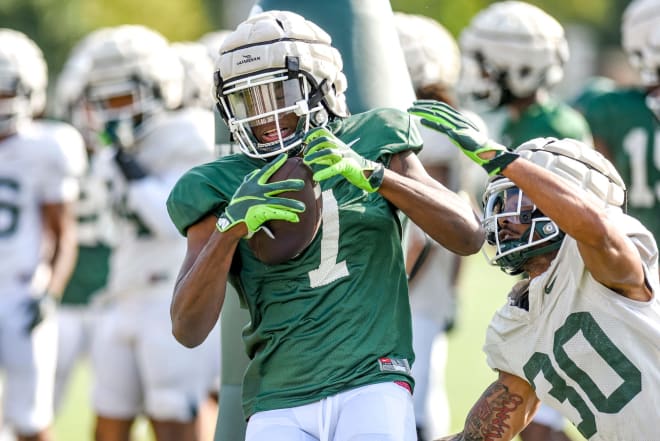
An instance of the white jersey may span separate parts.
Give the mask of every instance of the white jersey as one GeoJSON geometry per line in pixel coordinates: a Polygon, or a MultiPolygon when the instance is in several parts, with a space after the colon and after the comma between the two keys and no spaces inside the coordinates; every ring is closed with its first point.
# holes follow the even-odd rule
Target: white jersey
{"type": "Polygon", "coordinates": [[[166,208],[166,200],[173,186],[183,173],[196,165],[210,161],[214,158],[214,124],[213,113],[208,110],[191,108],[162,115],[150,123],[148,130],[137,142],[135,149],[138,162],[147,170],[148,176],[132,182],[126,181],[114,162],[112,152],[105,153],[104,159],[112,170],[113,194],[117,227],[117,242],[112,254],[108,287],[108,296],[124,296],[156,290],[169,296],[185,253],[186,244],[170,220],[166,208]]]}
{"type": "Polygon", "coordinates": [[[566,237],[557,257],[545,273],[531,281],[529,288],[529,311],[510,304],[500,309],[490,323],[484,348],[491,368],[517,375],[531,383],[541,401],[561,412],[588,440],[628,441],[657,440],[659,431],[657,425],[660,415],[660,305],[658,275],[658,250],[652,235],[636,220],[614,209],[610,214],[639,250],[647,277],[655,296],[648,302],[634,301],[619,295],[597,282],[586,269],[574,239],[566,237]]]}
{"type": "Polygon", "coordinates": [[[0,141],[0,254],[3,258],[3,263],[0,267],[0,296],[10,293],[25,291],[32,284],[39,265],[42,260],[43,235],[41,207],[45,204],[71,202],[77,200],[79,188],[78,180],[86,168],[86,156],[82,137],[73,127],[66,124],[52,121],[31,121],[19,127],[18,133],[0,141]]]}

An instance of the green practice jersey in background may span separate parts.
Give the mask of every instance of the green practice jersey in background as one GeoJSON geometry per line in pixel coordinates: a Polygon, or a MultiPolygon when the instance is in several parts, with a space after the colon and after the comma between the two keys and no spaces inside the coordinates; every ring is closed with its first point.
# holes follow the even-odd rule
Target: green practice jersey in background
{"type": "Polygon", "coordinates": [[[656,240],[660,240],[660,134],[658,122],[654,114],[646,107],[644,91],[636,88],[627,88],[612,91],[604,90],[600,93],[596,90],[585,91],[576,101],[576,108],[583,112],[590,126],[596,143],[605,147],[608,155],[619,172],[627,186],[627,205],[628,213],[642,222],[653,234],[656,240]]]}
{"type": "Polygon", "coordinates": [[[510,117],[505,121],[501,133],[501,142],[512,148],[517,147],[524,142],[537,137],[574,138],[592,145],[592,140],[589,127],[583,116],[569,105],[552,100],[546,102],[533,104],[521,114],[519,119],[514,121],[510,117]]]}
{"type": "Polygon", "coordinates": [[[61,298],[61,303],[68,305],[87,305],[90,301],[91,297],[99,293],[106,285],[109,272],[112,236],[112,223],[108,194],[107,183],[88,174],[81,178],[81,188],[80,197],[75,205],[77,224],[78,256],[75,267],[61,298]]]}

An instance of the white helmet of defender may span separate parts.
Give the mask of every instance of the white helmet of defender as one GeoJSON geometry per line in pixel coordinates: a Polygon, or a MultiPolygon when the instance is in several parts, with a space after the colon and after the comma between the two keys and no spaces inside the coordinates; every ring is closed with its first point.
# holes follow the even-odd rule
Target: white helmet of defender
{"type": "Polygon", "coordinates": [[[342,71],[343,63],[340,54],[331,44],[331,37],[314,23],[295,13],[286,11],[268,11],[251,17],[239,25],[237,29],[226,37],[221,47],[215,75],[215,93],[219,111],[241,149],[247,156],[264,159],[301,146],[304,133],[312,127],[325,125],[330,118],[348,116],[344,93],[347,86],[346,78],[342,71]],[[276,140],[264,143],[257,140],[251,128],[275,122],[276,140]],[[283,115],[294,113],[299,119],[295,130],[282,131],[280,120],[283,115]]]}
{"type": "Polygon", "coordinates": [[[47,67],[42,51],[33,41],[22,32],[6,28],[0,28],[0,97],[0,135],[4,136],[14,133],[21,121],[29,119],[40,114],[44,111],[46,103],[47,67]]]}
{"type": "MultiPolygon", "coordinates": [[[[483,249],[490,264],[500,266],[506,273],[519,274],[524,263],[531,257],[557,249],[561,244],[564,234],[552,220],[546,216],[532,204],[527,206],[522,191],[512,181],[498,174],[490,180],[483,197],[484,220],[483,224],[487,234],[487,242],[495,248],[495,254],[491,256],[483,249]],[[519,223],[530,225],[525,233],[518,239],[500,241],[500,222],[502,218],[517,219],[519,223]],[[512,211],[504,207],[517,207],[512,211]]],[[[515,151],[522,157],[554,173],[575,188],[577,192],[584,191],[605,206],[623,207],[626,199],[626,187],[620,175],[610,161],[587,144],[572,139],[536,138],[520,145],[515,151]]]]}

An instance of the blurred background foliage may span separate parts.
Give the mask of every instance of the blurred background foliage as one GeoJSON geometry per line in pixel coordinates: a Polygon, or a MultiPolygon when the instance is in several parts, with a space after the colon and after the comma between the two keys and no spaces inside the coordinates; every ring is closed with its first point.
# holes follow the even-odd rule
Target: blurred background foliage
{"type": "MultiPolygon", "coordinates": [[[[76,41],[88,32],[98,27],[126,23],[140,23],[156,29],[172,41],[195,40],[207,32],[214,30],[232,28],[246,15],[253,1],[247,0],[18,0],[0,0],[0,27],[8,27],[21,30],[36,41],[44,51],[52,75],[59,71],[70,49],[76,41]]],[[[621,14],[630,0],[587,0],[560,2],[555,0],[531,0],[530,3],[537,5],[555,17],[565,26],[572,24],[581,24],[589,30],[598,48],[617,47],[619,43],[621,14]]],[[[456,36],[478,11],[494,1],[487,0],[391,0],[392,9],[400,11],[427,15],[440,21],[456,36]]],[[[328,1],[324,0],[299,0],[304,1],[328,1]]]]}

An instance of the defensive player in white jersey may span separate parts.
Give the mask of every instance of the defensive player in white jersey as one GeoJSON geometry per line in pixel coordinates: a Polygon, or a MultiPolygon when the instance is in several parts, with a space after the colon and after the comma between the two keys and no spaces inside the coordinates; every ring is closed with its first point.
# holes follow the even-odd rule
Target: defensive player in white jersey
{"type": "MultiPolygon", "coordinates": [[[[591,134],[587,122],[577,111],[556,97],[552,90],[563,80],[564,68],[569,59],[569,49],[563,26],[552,16],[538,7],[523,1],[496,1],[475,15],[462,32],[459,40],[466,68],[461,78],[464,92],[468,93],[470,100],[480,108],[505,111],[500,126],[496,131],[496,139],[508,146],[515,147],[530,139],[538,137],[574,138],[592,144],[591,134]]],[[[520,435],[521,441],[569,441],[563,430],[567,423],[559,413],[543,404],[534,420],[520,435]]]]}
{"type": "Polygon", "coordinates": [[[113,28],[90,46],[84,99],[93,122],[110,148],[99,153],[99,161],[109,165],[118,241],[112,252],[107,290],[99,300],[106,301],[92,342],[93,384],[93,402],[96,415],[96,441],[128,441],[134,418],[141,414],[150,418],[157,441],[195,439],[197,410],[205,388],[204,363],[200,363],[203,348],[190,352],[172,337],[168,313],[171,295],[179,264],[185,252],[185,244],[169,221],[164,203],[174,183],[189,167],[213,159],[213,117],[211,111],[200,109],[173,112],[181,103],[183,84],[183,68],[167,40],[157,32],[142,26],[126,25],[113,28]]]}
{"type": "Polygon", "coordinates": [[[660,311],[657,245],[651,233],[637,220],[624,213],[625,185],[612,164],[599,153],[582,143],[571,139],[536,138],[511,151],[482,134],[459,112],[444,103],[418,102],[410,111],[422,117],[422,123],[449,135],[464,153],[492,175],[484,196],[484,225],[495,254],[491,261],[509,274],[527,273],[528,277],[518,282],[490,323],[484,348],[489,366],[498,372],[498,378],[484,393],[469,413],[462,433],[444,439],[450,440],[510,440],[530,422],[541,401],[559,411],[589,440],[649,440],[657,438],[657,410],[660,404],[660,311]]]}
{"type": "Polygon", "coordinates": [[[11,29],[0,29],[0,254],[4,257],[0,269],[0,362],[4,375],[4,420],[13,429],[19,441],[44,441],[53,439],[49,431],[53,416],[52,404],[56,357],[57,328],[54,313],[54,300],[61,295],[73,268],[76,256],[75,222],[71,205],[78,196],[78,176],[83,173],[86,166],[82,137],[73,127],[62,123],[32,120],[43,112],[46,98],[47,68],[41,50],[24,34],[11,29]]]}
{"type": "MultiPolygon", "coordinates": [[[[407,222],[404,235],[413,329],[413,346],[416,358],[411,370],[415,379],[414,399],[415,415],[419,441],[430,440],[448,432],[450,420],[449,407],[445,384],[445,372],[448,346],[447,333],[453,326],[456,318],[457,298],[456,286],[461,261],[459,257],[434,241],[412,222],[407,222]]],[[[433,99],[456,105],[455,88],[458,81],[461,64],[459,47],[451,34],[438,22],[429,17],[395,12],[394,17],[399,38],[415,93],[418,99],[433,99]]],[[[486,174],[457,151],[447,136],[420,125],[420,130],[425,146],[418,156],[428,173],[434,178],[453,191],[457,191],[462,187],[470,185],[465,176],[476,177],[480,183],[486,182],[486,174]]],[[[479,116],[472,114],[471,118],[480,123],[479,116]]]]}

